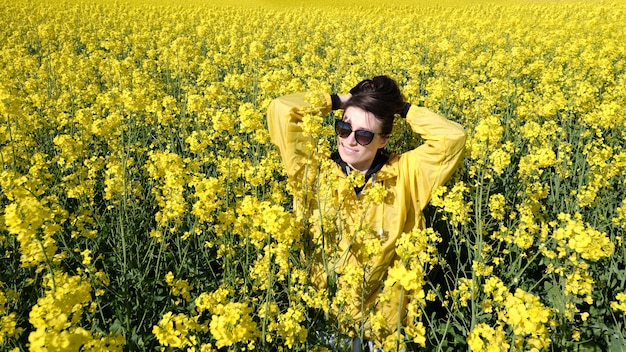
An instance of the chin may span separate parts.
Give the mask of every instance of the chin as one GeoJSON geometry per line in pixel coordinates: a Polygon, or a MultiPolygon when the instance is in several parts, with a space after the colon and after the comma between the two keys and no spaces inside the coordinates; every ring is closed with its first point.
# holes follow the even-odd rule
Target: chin
{"type": "Polygon", "coordinates": [[[362,170],[357,169],[358,165],[360,165],[363,161],[360,157],[352,155],[346,155],[340,152],[340,156],[344,162],[345,162],[353,169],[361,171],[362,170]]]}
{"type": "Polygon", "coordinates": [[[348,153],[343,150],[343,147],[341,147],[339,151],[339,153],[342,159],[343,160],[348,163],[351,164],[359,161],[359,154],[357,153],[348,153]]]}
{"type": "Polygon", "coordinates": [[[339,154],[343,161],[350,165],[351,167],[361,171],[358,167],[364,164],[371,164],[371,162],[375,153],[365,148],[359,146],[353,147],[347,147],[348,151],[345,150],[343,144],[339,144],[338,150],[339,154]]]}

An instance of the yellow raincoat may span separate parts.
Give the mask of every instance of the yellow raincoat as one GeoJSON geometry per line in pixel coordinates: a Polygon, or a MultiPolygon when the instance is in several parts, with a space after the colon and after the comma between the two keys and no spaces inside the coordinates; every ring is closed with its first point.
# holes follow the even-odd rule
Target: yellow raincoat
{"type": "Polygon", "coordinates": [[[374,188],[383,189],[383,202],[372,201],[372,197],[358,196],[341,167],[326,155],[316,155],[309,136],[303,133],[302,118],[313,109],[324,115],[332,110],[331,96],[324,93],[321,106],[313,107],[306,101],[306,93],[297,93],[275,99],[268,107],[267,116],[268,128],[272,142],[278,147],[294,195],[294,213],[312,228],[310,242],[313,250],[305,252],[311,264],[311,280],[320,290],[335,284],[338,293],[347,286],[352,286],[348,295],[343,294],[344,304],[334,304],[333,311],[335,316],[342,314],[351,318],[351,325],[345,329],[362,330],[367,338],[380,338],[380,334],[393,332],[397,327],[406,302],[400,303],[400,288],[395,286],[392,300],[378,300],[388,270],[396,260],[395,243],[402,233],[426,227],[422,211],[429,201],[433,190],[447,181],[463,159],[466,134],[461,126],[425,108],[412,105],[407,114],[406,119],[412,130],[423,138],[424,143],[415,149],[399,155],[392,154],[387,162],[366,184],[361,195],[374,188]],[[385,327],[378,324],[376,336],[371,335],[372,323],[370,319],[372,313],[382,314],[385,327]],[[377,254],[367,250],[374,238],[378,240],[377,254]]]}

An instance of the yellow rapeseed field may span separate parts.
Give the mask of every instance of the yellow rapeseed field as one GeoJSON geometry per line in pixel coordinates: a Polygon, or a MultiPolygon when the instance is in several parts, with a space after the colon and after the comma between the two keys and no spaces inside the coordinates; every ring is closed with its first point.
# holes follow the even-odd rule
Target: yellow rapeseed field
{"type": "MultiPolygon", "coordinates": [[[[396,245],[400,262],[387,275],[386,284],[400,283],[407,292],[409,324],[374,343],[385,350],[539,351],[544,350],[621,351],[626,345],[626,175],[626,1],[388,1],[384,2],[255,0],[237,1],[34,1],[0,0],[0,351],[275,350],[326,350],[324,336],[338,337],[351,322],[329,314],[365,274],[346,267],[336,290],[315,291],[300,253],[310,222],[294,214],[291,201],[304,190],[289,190],[278,152],[269,140],[264,113],[271,99],[301,90],[343,94],[362,79],[382,74],[395,78],[409,102],[421,104],[463,125],[468,135],[465,162],[449,183],[435,191],[427,211],[429,228],[406,233],[396,245]]],[[[330,150],[335,142],[330,116],[310,116],[306,128],[316,146],[330,150]]],[[[389,148],[403,152],[421,142],[398,122],[389,148]]],[[[375,255],[381,243],[368,243],[362,255],[375,255]]]]}

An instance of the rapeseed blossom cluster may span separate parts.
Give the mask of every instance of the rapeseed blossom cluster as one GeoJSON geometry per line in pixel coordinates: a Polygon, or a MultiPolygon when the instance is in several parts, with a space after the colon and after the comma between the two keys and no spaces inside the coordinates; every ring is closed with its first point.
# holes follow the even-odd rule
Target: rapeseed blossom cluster
{"type": "Polygon", "coordinates": [[[174,276],[173,272],[168,272],[165,277],[165,281],[171,288],[172,294],[175,296],[181,296],[184,300],[189,301],[191,298],[190,292],[192,289],[187,280],[177,279],[174,276]]]}
{"type": "MultiPolygon", "coordinates": [[[[222,1],[226,6],[191,0],[182,5],[169,0],[114,3],[72,0],[58,4],[4,0],[0,9],[0,313],[0,349],[41,351],[186,349],[191,350],[312,350],[319,347],[318,334],[371,329],[385,351],[417,348],[479,351],[577,349],[586,340],[598,350],[613,350],[624,338],[626,288],[619,278],[624,276],[626,211],[623,101],[625,97],[624,1],[593,2],[445,1],[436,6],[416,1],[393,0],[385,4],[326,1],[295,5],[286,1],[222,1]],[[397,332],[383,331],[384,315],[368,311],[370,326],[356,326],[349,311],[360,310],[364,278],[373,272],[367,265],[335,268],[324,291],[312,286],[310,271],[313,256],[336,262],[333,250],[343,238],[351,238],[354,251],[362,260],[378,258],[384,245],[384,228],[364,221],[349,234],[339,216],[353,190],[337,190],[333,161],[327,157],[336,146],[331,121],[341,113],[319,114],[325,95],[310,92],[301,127],[311,142],[302,185],[287,185],[280,157],[269,141],[265,118],[268,103],[275,97],[301,91],[345,94],[359,80],[379,74],[387,74],[398,81],[408,102],[428,107],[462,124],[468,133],[464,164],[450,182],[435,192],[425,210],[425,229],[409,231],[395,244],[396,263],[381,279],[380,302],[401,297],[408,302],[397,332]],[[323,234],[327,250],[307,248],[307,240],[323,234]],[[304,204],[319,204],[312,212],[304,204]]],[[[387,148],[399,153],[419,145],[420,141],[399,118],[387,148]]],[[[390,200],[393,196],[376,184],[360,197],[359,209],[390,200]]],[[[349,174],[354,187],[364,183],[361,173],[349,174]]]]}
{"type": "Polygon", "coordinates": [[[495,276],[490,276],[485,280],[481,291],[485,294],[485,299],[481,304],[486,313],[493,313],[497,318],[492,325],[485,323],[476,324],[468,336],[468,343],[473,351],[495,351],[508,350],[512,345],[517,350],[525,350],[540,351],[550,346],[551,341],[549,331],[550,325],[553,320],[554,311],[543,304],[538,297],[518,288],[512,294],[502,280],[495,276]]]}
{"type": "Polygon", "coordinates": [[[616,216],[612,219],[614,223],[620,226],[621,228],[626,229],[626,197],[622,202],[621,207],[616,208],[616,216]]]}
{"type": "Polygon", "coordinates": [[[216,347],[219,348],[226,346],[230,346],[236,343],[244,341],[252,344],[260,335],[257,324],[252,318],[251,313],[253,312],[251,307],[247,303],[235,302],[229,302],[225,304],[219,304],[211,310],[212,316],[209,328],[212,335],[215,340],[216,347]]]}
{"type": "Polygon", "coordinates": [[[566,257],[572,250],[578,254],[583,259],[590,261],[596,261],[604,257],[608,257],[614,252],[614,244],[607,235],[590,227],[589,225],[582,222],[581,214],[575,214],[574,219],[568,214],[559,214],[558,218],[561,222],[565,222],[565,226],[557,228],[552,235],[558,244],[558,257],[566,257]]]}
{"type": "Polygon", "coordinates": [[[528,293],[518,288],[513,295],[507,295],[503,305],[503,309],[499,313],[499,319],[506,323],[513,328],[514,337],[513,342],[517,349],[528,349],[532,351],[539,351],[549,347],[551,341],[549,335],[548,323],[552,315],[552,311],[541,303],[538,297],[528,293]]]}
{"type": "Polygon", "coordinates": [[[626,293],[622,292],[620,292],[614,297],[618,300],[616,301],[611,302],[611,308],[615,310],[620,310],[626,314],[626,293]]]}
{"type": "Polygon", "coordinates": [[[507,341],[505,332],[503,326],[498,326],[494,328],[484,323],[480,323],[468,334],[468,344],[472,351],[479,352],[502,352],[509,351],[510,345],[507,341]]]}
{"type": "MultiPolygon", "coordinates": [[[[562,225],[553,224],[556,228],[551,235],[552,241],[545,241],[548,245],[543,249],[544,255],[554,263],[550,268],[548,272],[554,272],[565,278],[563,294],[581,297],[586,304],[593,304],[593,288],[595,281],[590,272],[590,263],[609,257],[614,253],[615,245],[605,233],[593,229],[590,225],[583,222],[581,214],[577,213],[573,217],[568,214],[559,214],[558,218],[562,225]]],[[[571,305],[566,309],[566,314],[571,320],[578,309],[571,305]]]]}
{"type": "Polygon", "coordinates": [[[30,351],[74,351],[78,350],[95,351],[104,346],[113,351],[121,351],[125,340],[121,335],[117,334],[104,335],[92,332],[79,325],[83,314],[94,309],[95,304],[92,300],[91,284],[81,276],[72,276],[59,271],[45,275],[44,284],[47,290],[44,296],[39,298],[37,302],[32,308],[29,315],[29,321],[35,329],[28,336],[30,351]]]}
{"type": "Polygon", "coordinates": [[[193,334],[196,330],[201,331],[207,328],[197,323],[198,316],[190,318],[183,314],[174,314],[171,312],[166,312],[163,316],[158,325],[154,326],[152,331],[162,346],[165,346],[177,348],[182,348],[190,346],[196,346],[198,343],[196,336],[193,334]]]}
{"type": "MultiPolygon", "coordinates": [[[[441,236],[431,228],[423,230],[415,230],[409,233],[403,233],[397,243],[396,252],[400,259],[389,271],[384,285],[389,287],[399,284],[405,298],[408,302],[404,333],[415,343],[424,347],[426,343],[426,330],[422,321],[423,309],[426,304],[426,292],[427,288],[425,278],[428,272],[438,264],[437,244],[442,241],[441,236]]],[[[402,340],[396,341],[398,337],[392,334],[385,342],[387,349],[395,349],[394,343],[402,344],[402,340]]]]}
{"type": "Polygon", "coordinates": [[[304,307],[300,305],[300,306],[289,307],[286,312],[279,315],[277,321],[267,327],[272,331],[276,331],[277,335],[283,340],[286,347],[288,348],[292,348],[296,345],[305,342],[308,334],[308,330],[303,324],[306,318],[304,311],[304,307]]]}
{"type": "Polygon", "coordinates": [[[458,182],[449,191],[447,186],[442,186],[435,190],[432,195],[431,204],[438,207],[441,207],[444,212],[450,215],[446,215],[445,219],[450,221],[453,225],[464,224],[469,220],[472,209],[472,202],[466,200],[466,194],[470,189],[462,182],[458,182]]]}
{"type": "Polygon", "coordinates": [[[16,293],[9,290],[5,294],[4,289],[4,284],[0,281],[0,288],[3,289],[0,293],[0,345],[4,344],[9,338],[16,338],[22,332],[22,328],[17,327],[17,323],[16,319],[17,315],[15,312],[11,312],[9,308],[19,297],[16,293]]]}
{"type": "Polygon", "coordinates": [[[66,212],[58,206],[58,200],[55,196],[41,197],[45,191],[45,186],[39,184],[42,180],[33,179],[26,176],[19,176],[5,169],[0,176],[0,182],[7,198],[12,202],[6,205],[3,216],[7,232],[15,236],[20,245],[21,253],[21,265],[25,267],[35,267],[40,272],[45,266],[62,259],[63,254],[57,252],[58,247],[53,236],[60,228],[59,224],[65,220],[66,212]]]}

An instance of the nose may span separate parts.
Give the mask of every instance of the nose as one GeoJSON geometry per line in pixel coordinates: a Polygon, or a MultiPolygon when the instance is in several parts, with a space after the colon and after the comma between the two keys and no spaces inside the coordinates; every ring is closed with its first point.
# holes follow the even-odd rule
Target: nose
{"type": "Polygon", "coordinates": [[[345,144],[346,141],[348,145],[354,146],[358,144],[356,140],[356,136],[354,131],[351,131],[351,132],[347,137],[343,138],[345,144]]]}

